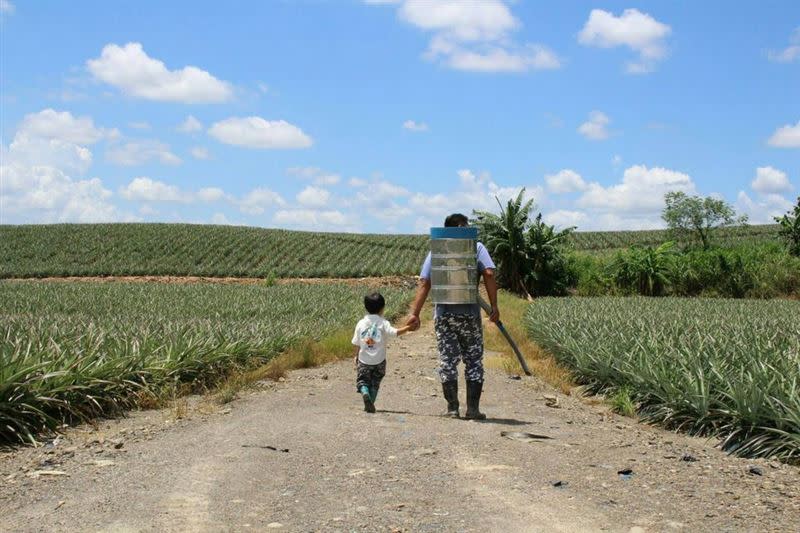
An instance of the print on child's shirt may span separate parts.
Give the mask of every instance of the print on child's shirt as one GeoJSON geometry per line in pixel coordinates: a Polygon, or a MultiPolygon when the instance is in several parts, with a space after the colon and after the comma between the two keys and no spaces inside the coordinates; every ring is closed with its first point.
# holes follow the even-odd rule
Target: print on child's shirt
{"type": "Polygon", "coordinates": [[[370,355],[374,355],[377,350],[377,346],[381,341],[381,328],[378,327],[378,324],[372,323],[361,332],[361,339],[364,343],[367,351],[370,355]]]}

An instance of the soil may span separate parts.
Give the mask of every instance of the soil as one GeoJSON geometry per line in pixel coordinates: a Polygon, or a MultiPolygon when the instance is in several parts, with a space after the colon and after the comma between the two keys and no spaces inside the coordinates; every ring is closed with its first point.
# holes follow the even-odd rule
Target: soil
{"type": "Polygon", "coordinates": [[[489,419],[481,422],[441,418],[445,406],[435,372],[437,363],[434,337],[428,323],[419,331],[396,340],[389,349],[389,369],[373,415],[365,412],[355,389],[352,361],[293,372],[284,382],[262,382],[229,405],[217,406],[202,397],[179,402],[171,409],[135,412],[125,419],[72,428],[42,447],[8,450],[0,455],[0,529],[7,531],[470,531],[798,531],[800,527],[800,469],[782,463],[734,458],[714,448],[712,442],[664,431],[609,413],[605,406],[558,394],[535,378],[513,379],[500,371],[488,370],[482,407],[489,419]],[[501,432],[525,432],[551,437],[527,442],[503,437],[501,432]]]}

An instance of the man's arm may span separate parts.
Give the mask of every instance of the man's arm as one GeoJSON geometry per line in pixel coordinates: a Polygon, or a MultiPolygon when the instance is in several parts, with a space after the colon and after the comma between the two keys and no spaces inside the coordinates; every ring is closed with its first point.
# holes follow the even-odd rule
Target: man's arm
{"type": "Polygon", "coordinates": [[[417,292],[411,307],[410,317],[407,323],[415,329],[420,326],[420,321],[419,317],[423,306],[431,289],[431,284],[430,279],[422,278],[418,286],[417,292]]]}
{"type": "Polygon", "coordinates": [[[483,271],[483,276],[484,282],[492,310],[489,320],[493,322],[499,322],[500,315],[497,300],[497,293],[498,289],[495,277],[494,269],[488,268],[483,271]]]}

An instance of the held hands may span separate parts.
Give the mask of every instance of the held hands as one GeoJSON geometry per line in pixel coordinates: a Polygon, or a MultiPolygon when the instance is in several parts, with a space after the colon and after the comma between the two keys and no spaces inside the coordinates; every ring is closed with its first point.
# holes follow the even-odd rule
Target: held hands
{"type": "Polygon", "coordinates": [[[413,314],[410,314],[406,324],[408,327],[409,325],[410,331],[415,331],[419,329],[420,325],[420,320],[418,316],[413,314]]]}

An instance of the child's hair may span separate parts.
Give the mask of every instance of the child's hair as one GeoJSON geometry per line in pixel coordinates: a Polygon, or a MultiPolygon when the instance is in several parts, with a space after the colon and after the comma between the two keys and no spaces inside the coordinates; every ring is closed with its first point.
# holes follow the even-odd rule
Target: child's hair
{"type": "Polygon", "coordinates": [[[468,217],[460,213],[453,213],[446,218],[444,224],[445,227],[454,227],[467,226],[469,222],[468,217]]]}
{"type": "Polygon", "coordinates": [[[385,305],[385,299],[379,292],[374,292],[369,294],[364,297],[364,304],[366,309],[368,313],[373,314],[377,314],[384,309],[385,305]]]}

